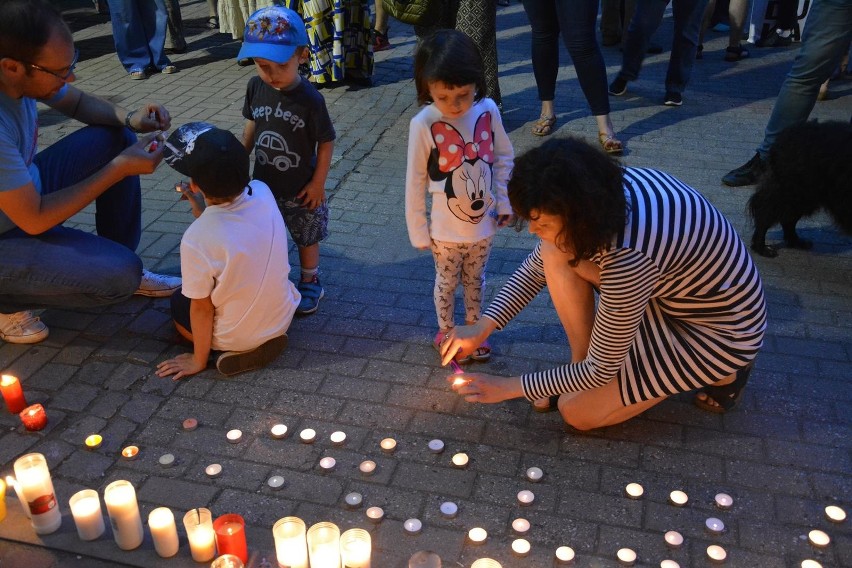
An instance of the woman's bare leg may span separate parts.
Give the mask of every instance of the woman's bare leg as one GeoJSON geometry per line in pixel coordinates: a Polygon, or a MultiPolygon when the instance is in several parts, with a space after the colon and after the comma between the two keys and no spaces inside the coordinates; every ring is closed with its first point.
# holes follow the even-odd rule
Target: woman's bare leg
{"type": "Polygon", "coordinates": [[[573,393],[567,393],[560,396],[558,407],[561,415],[566,423],[579,430],[589,430],[609,426],[623,422],[634,417],[666,399],[666,396],[653,399],[626,406],[622,402],[618,381],[614,379],[604,386],[584,391],[573,393]]]}

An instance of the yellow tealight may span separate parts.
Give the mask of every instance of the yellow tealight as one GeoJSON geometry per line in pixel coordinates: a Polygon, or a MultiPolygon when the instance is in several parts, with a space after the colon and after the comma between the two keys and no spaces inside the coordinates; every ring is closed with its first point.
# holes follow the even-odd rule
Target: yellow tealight
{"type": "Polygon", "coordinates": [[[85,442],[86,449],[93,450],[98,448],[102,445],[103,438],[100,434],[93,434],[86,437],[85,442]]]}

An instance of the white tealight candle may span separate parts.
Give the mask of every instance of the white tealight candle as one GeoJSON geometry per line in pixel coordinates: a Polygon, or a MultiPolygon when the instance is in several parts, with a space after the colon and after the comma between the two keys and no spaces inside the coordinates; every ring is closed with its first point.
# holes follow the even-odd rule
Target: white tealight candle
{"type": "Polygon", "coordinates": [[[217,477],[221,474],[223,469],[221,464],[214,464],[216,463],[208,465],[205,469],[205,473],[208,477],[213,478],[217,477]]]}
{"type": "Polygon", "coordinates": [[[471,543],[476,544],[480,544],[484,543],[487,539],[488,535],[487,531],[483,528],[479,527],[473,527],[468,532],[468,538],[471,543]]]}
{"type": "Polygon", "coordinates": [[[235,444],[240,442],[243,436],[243,432],[238,429],[234,429],[227,432],[226,436],[229,443],[235,444]]]}
{"type": "Polygon", "coordinates": [[[686,493],[680,490],[675,490],[670,493],[669,497],[669,501],[673,506],[681,507],[685,505],[688,501],[688,497],[686,493]]]}
{"type": "Polygon", "coordinates": [[[380,446],[382,451],[389,454],[394,452],[397,446],[397,442],[392,438],[386,438],[380,441],[380,446]]]}
{"type": "Polygon", "coordinates": [[[644,491],[643,487],[637,483],[629,483],[625,488],[625,492],[626,496],[632,499],[639,499],[643,495],[644,491]]]}
{"type": "Polygon", "coordinates": [[[308,444],[313,443],[316,438],[316,430],[308,428],[304,429],[300,432],[300,438],[301,442],[308,444]]]}
{"type": "Polygon", "coordinates": [[[161,456],[158,461],[159,461],[160,466],[166,468],[170,467],[174,464],[176,460],[174,454],[168,453],[161,456]]]}
{"type": "Polygon", "coordinates": [[[525,557],[529,554],[531,547],[531,543],[527,540],[522,538],[514,539],[511,545],[513,554],[518,557],[525,557]]]}
{"type": "Polygon", "coordinates": [[[633,566],[637,559],[637,555],[635,551],[629,548],[622,548],[617,551],[617,558],[620,563],[626,566],[633,566]]]}
{"type": "Polygon", "coordinates": [[[382,508],[375,506],[368,508],[365,513],[369,520],[375,523],[380,523],[384,516],[384,512],[382,508]]]}
{"type": "Polygon", "coordinates": [[[453,455],[452,459],[452,463],[454,467],[459,468],[466,468],[469,462],[469,458],[467,454],[461,452],[453,455]]]}
{"type": "Polygon", "coordinates": [[[325,472],[330,472],[335,468],[336,464],[336,460],[331,457],[323,457],[319,463],[321,469],[325,472]]]}
{"type": "Polygon", "coordinates": [[[710,545],[706,550],[707,557],[714,563],[721,563],[725,561],[727,554],[724,548],[718,545],[710,545]]]}
{"type": "Polygon", "coordinates": [[[523,490],[517,493],[517,497],[518,503],[523,506],[527,506],[532,504],[535,500],[535,496],[533,492],[528,490],[523,490]]]}
{"type": "Polygon", "coordinates": [[[827,547],[830,543],[830,538],[828,534],[821,530],[815,529],[808,532],[808,539],[810,544],[818,548],[823,548],[827,547]]]}
{"type": "Polygon", "coordinates": [[[664,538],[667,545],[671,548],[680,548],[684,542],[684,538],[679,532],[675,531],[669,531],[665,533],[664,538]]]}
{"type": "Polygon", "coordinates": [[[445,445],[443,441],[439,439],[432,439],[428,444],[429,449],[433,453],[443,453],[445,445]]]}
{"type": "Polygon", "coordinates": [[[536,467],[531,467],[526,470],[526,478],[530,481],[535,483],[540,482],[543,477],[543,469],[536,467]]]}
{"type": "Polygon", "coordinates": [[[831,505],[825,508],[825,514],[828,520],[837,523],[841,523],[845,520],[847,515],[843,509],[837,506],[831,505]]]}
{"type": "Polygon", "coordinates": [[[517,518],[512,521],[512,528],[515,533],[521,535],[525,535],[530,529],[530,523],[527,519],[521,518],[517,518]]]}
{"type": "Polygon", "coordinates": [[[822,568],[822,564],[812,559],[806,559],[801,562],[801,568],[822,568]]]}
{"type": "Polygon", "coordinates": [[[406,533],[411,535],[415,535],[420,533],[422,529],[422,522],[418,519],[412,518],[406,520],[403,525],[406,533]]]}
{"type": "Polygon", "coordinates": [[[344,499],[347,506],[348,507],[353,509],[361,506],[363,499],[362,495],[357,492],[352,492],[347,494],[344,499]]]}
{"type": "Polygon", "coordinates": [[[561,546],[556,549],[555,554],[555,559],[558,564],[567,564],[572,563],[575,557],[575,552],[571,547],[567,546],[561,546]]]}
{"type": "Polygon", "coordinates": [[[334,431],[330,436],[330,440],[332,444],[336,446],[340,446],[344,444],[346,439],[346,434],[341,431],[334,431]]]}
{"type": "Polygon", "coordinates": [[[368,476],[373,474],[375,471],[377,466],[375,461],[369,460],[365,460],[359,465],[359,469],[362,475],[368,476]]]}
{"type": "Polygon", "coordinates": [[[269,478],[266,484],[273,490],[280,490],[285,484],[285,480],[283,476],[276,475],[269,478]]]}
{"type": "Polygon", "coordinates": [[[440,505],[440,511],[442,516],[446,518],[456,518],[458,511],[458,507],[456,503],[452,502],[445,502],[440,505]]]}
{"type": "Polygon", "coordinates": [[[270,434],[272,438],[277,439],[282,439],[286,437],[288,431],[288,427],[284,424],[274,424],[270,430],[270,434]]]}
{"type": "Polygon", "coordinates": [[[711,517],[711,518],[706,519],[705,524],[707,531],[713,534],[720,534],[724,531],[725,527],[724,523],[720,519],[711,517]]]}
{"type": "Polygon", "coordinates": [[[664,559],[666,560],[662,560],[660,564],[660,568],[680,568],[680,567],[679,563],[673,560],[669,559],[664,559]]]}
{"type": "Polygon", "coordinates": [[[733,500],[731,496],[725,493],[718,493],[715,497],[715,503],[718,508],[724,510],[730,509],[733,504],[733,500]]]}

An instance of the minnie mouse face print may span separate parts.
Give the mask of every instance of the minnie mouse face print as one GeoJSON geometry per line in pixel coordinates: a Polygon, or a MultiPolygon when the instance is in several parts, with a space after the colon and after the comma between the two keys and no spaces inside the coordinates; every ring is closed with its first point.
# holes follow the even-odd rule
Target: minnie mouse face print
{"type": "Polygon", "coordinates": [[[430,178],[434,181],[446,180],[444,189],[450,211],[460,220],[476,224],[482,221],[492,208],[494,201],[491,189],[492,179],[492,165],[494,161],[494,147],[490,113],[486,111],[479,116],[476,122],[473,141],[465,142],[459,132],[450,124],[440,121],[431,125],[431,132],[436,147],[430,156],[428,169],[430,178]]]}

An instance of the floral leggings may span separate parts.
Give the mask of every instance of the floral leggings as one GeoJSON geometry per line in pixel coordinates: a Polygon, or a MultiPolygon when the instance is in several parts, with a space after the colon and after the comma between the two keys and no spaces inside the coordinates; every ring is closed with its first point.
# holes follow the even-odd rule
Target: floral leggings
{"type": "Polygon", "coordinates": [[[480,316],[483,292],[485,285],[485,269],[494,238],[489,237],[473,243],[458,243],[432,240],[432,250],[436,272],[435,284],[433,294],[440,331],[454,328],[455,293],[460,280],[463,286],[466,322],[476,322],[480,316]]]}

